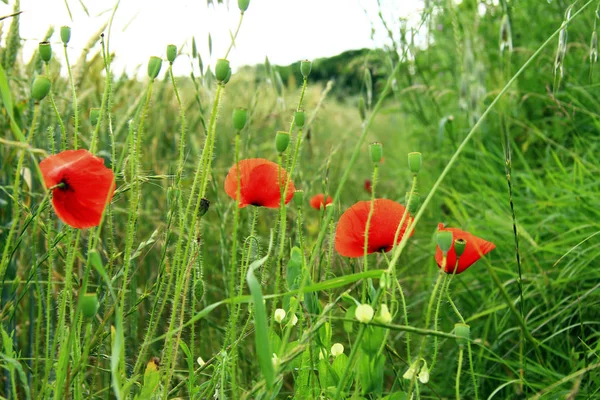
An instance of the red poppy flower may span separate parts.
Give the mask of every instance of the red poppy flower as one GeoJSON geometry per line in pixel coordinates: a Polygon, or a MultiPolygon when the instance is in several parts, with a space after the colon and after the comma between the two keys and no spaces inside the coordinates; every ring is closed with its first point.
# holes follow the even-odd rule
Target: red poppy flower
{"type": "Polygon", "coordinates": [[[320,210],[322,206],[324,208],[327,204],[331,204],[333,200],[331,196],[327,196],[327,199],[325,200],[324,194],[316,194],[310,201],[310,206],[315,209],[320,210]]]}
{"type": "Polygon", "coordinates": [[[370,180],[368,179],[367,178],[364,182],[364,188],[367,193],[371,194],[372,192],[372,184],[370,180]]]}
{"type": "MultiPolygon", "coordinates": [[[[394,245],[394,239],[397,229],[406,210],[404,206],[391,200],[385,199],[376,199],[374,203],[374,211],[370,222],[367,249],[368,254],[381,251],[390,251],[394,245]]],[[[371,201],[359,201],[343,213],[337,225],[335,243],[336,250],[343,256],[352,257],[360,257],[364,255],[364,235],[371,204],[371,201]]],[[[409,216],[408,212],[398,238],[399,243],[408,227],[409,216]]]]}
{"type": "MultiPolygon", "coordinates": [[[[230,168],[225,180],[225,191],[233,200],[237,199],[238,169],[240,174],[240,199],[239,208],[243,208],[249,205],[260,206],[270,208],[279,208],[281,199],[281,187],[288,180],[286,170],[281,169],[281,180],[279,184],[279,168],[278,164],[265,159],[258,158],[241,160],[237,166],[235,165],[230,168]]],[[[293,183],[290,179],[287,189],[285,205],[292,199],[295,188],[293,183]]]]}
{"type": "MultiPolygon", "coordinates": [[[[495,249],[495,244],[482,239],[469,233],[456,228],[444,228],[444,224],[440,223],[438,225],[438,230],[451,231],[453,236],[453,242],[458,239],[462,239],[466,241],[466,247],[458,262],[458,266],[456,270],[456,274],[460,274],[486,254],[495,249]]],[[[453,273],[456,266],[456,255],[454,247],[454,242],[448,252],[446,260],[445,272],[450,274],[453,273]]],[[[438,245],[435,257],[437,263],[440,268],[442,268],[443,260],[443,254],[438,245]]]]}
{"type": "Polygon", "coordinates": [[[48,157],[41,161],[39,165],[47,188],[52,188],[52,203],[57,216],[65,223],[75,228],[83,229],[99,225],[102,215],[107,203],[111,200],[115,189],[115,180],[113,171],[105,166],[102,158],[92,155],[89,151],[82,149],[80,150],[68,150],[48,157]]]}

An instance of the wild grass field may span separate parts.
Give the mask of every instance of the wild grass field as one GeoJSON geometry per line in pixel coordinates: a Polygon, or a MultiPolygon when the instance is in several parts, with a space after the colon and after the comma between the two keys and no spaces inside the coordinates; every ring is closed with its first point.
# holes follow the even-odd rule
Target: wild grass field
{"type": "Polygon", "coordinates": [[[91,38],[81,58],[69,57],[70,27],[50,27],[32,60],[23,59],[18,14],[3,19],[0,61],[0,155],[1,399],[600,399],[600,239],[600,152],[600,117],[597,25],[600,1],[530,0],[425,0],[419,20],[390,21],[382,11],[372,28],[390,36],[384,48],[349,52],[330,58],[300,61],[291,65],[233,66],[226,60],[258,0],[212,4],[223,13],[240,13],[240,25],[232,27],[232,44],[215,65],[207,65],[208,55],[197,52],[196,39],[156,49],[142,78],[114,74],[108,27],[91,38]],[[173,62],[191,63],[194,71],[188,76],[173,75],[173,62]],[[60,52],[69,62],[56,61],[60,52]]]}

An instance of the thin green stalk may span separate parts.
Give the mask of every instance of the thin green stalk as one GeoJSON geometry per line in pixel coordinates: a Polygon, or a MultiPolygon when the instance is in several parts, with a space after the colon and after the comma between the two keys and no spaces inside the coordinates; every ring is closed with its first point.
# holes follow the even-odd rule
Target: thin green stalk
{"type": "Polygon", "coordinates": [[[235,44],[236,39],[242,24],[244,13],[245,12],[241,11],[240,16],[237,27],[234,34],[233,33],[232,39],[228,48],[225,54],[224,59],[228,59],[227,58],[230,52],[235,44]]]}
{"type": "MultiPolygon", "coordinates": [[[[67,135],[65,126],[59,111],[54,100],[53,91],[52,86],[49,92],[48,97],[53,109],[61,130],[61,150],[63,151],[67,149],[67,135]]],[[[50,70],[49,63],[46,63],[46,74],[50,77],[50,70]]]]}
{"type": "Polygon", "coordinates": [[[458,366],[456,376],[455,392],[457,400],[460,400],[460,382],[461,372],[463,360],[463,354],[464,350],[462,346],[459,349],[458,366]]]}
{"type": "MultiPolygon", "coordinates": [[[[370,226],[374,211],[375,201],[375,195],[378,176],[378,164],[375,162],[373,171],[372,182],[371,199],[368,217],[366,223],[364,232],[363,263],[363,271],[366,272],[368,271],[368,246],[369,232],[370,226]]],[[[368,282],[364,281],[362,287],[362,303],[366,303],[367,283],[368,282]]]]}
{"type": "Polygon", "coordinates": [[[74,121],[74,128],[73,145],[74,149],[78,149],[78,140],[79,120],[77,99],[76,94],[76,90],[67,51],[67,45],[65,42],[64,47],[64,54],[72,92],[73,103],[74,121]]]}

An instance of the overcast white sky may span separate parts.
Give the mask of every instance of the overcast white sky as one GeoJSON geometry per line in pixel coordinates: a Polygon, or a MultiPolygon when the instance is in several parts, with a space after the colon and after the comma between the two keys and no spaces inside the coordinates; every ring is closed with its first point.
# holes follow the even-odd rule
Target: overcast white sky
{"type": "MultiPolygon", "coordinates": [[[[288,64],[298,60],[330,56],[349,49],[380,46],[387,41],[377,17],[377,0],[251,0],[236,45],[229,57],[232,67],[263,62],[267,55],[273,64],[288,64]],[[378,35],[371,41],[371,23],[376,23],[378,35]]],[[[230,0],[228,5],[209,7],[206,0],[121,0],[115,16],[109,47],[116,55],[112,70],[119,73],[124,69],[131,74],[139,65],[144,69],[150,55],[165,57],[166,45],[171,43],[180,46],[186,44],[183,51],[191,53],[191,37],[195,35],[198,48],[206,65],[212,62],[208,52],[208,33],[212,35],[213,50],[212,61],[223,56],[230,42],[229,30],[235,30],[239,16],[237,0],[230,0]]],[[[54,54],[61,52],[59,30],[62,25],[72,26],[72,37],[69,47],[69,59],[76,60],[81,49],[109,18],[117,0],[67,0],[73,17],[71,22],[64,0],[21,0],[21,35],[24,40],[24,59],[28,60],[49,27],[53,25],[57,30],[52,38],[54,54]],[[86,15],[80,1],[84,3],[91,16],[86,15]]],[[[421,0],[381,0],[387,21],[393,24],[401,17],[417,17],[421,0]]],[[[181,57],[173,64],[179,74],[189,74],[190,63],[187,58],[181,57]]],[[[10,14],[15,0],[10,0],[8,5],[0,4],[0,15],[10,14]]],[[[5,22],[4,33],[10,22],[5,22]]]]}

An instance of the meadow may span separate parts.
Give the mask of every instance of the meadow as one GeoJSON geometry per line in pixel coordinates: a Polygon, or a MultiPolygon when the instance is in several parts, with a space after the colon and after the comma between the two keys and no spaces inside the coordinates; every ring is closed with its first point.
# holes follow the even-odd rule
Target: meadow
{"type": "Polygon", "coordinates": [[[600,399],[600,250],[599,149],[598,23],[600,2],[572,0],[424,1],[420,21],[389,21],[383,11],[372,26],[390,37],[383,49],[352,51],[330,58],[299,61],[291,65],[231,66],[227,60],[256,0],[214,4],[224,12],[240,12],[229,50],[212,66],[196,48],[198,38],[149,53],[142,79],[113,73],[108,20],[106,29],[93,36],[79,59],[69,59],[70,27],[51,27],[31,60],[22,57],[18,15],[3,19],[0,61],[0,263],[1,291],[0,399],[600,399]],[[173,75],[173,62],[191,63],[191,76],[173,75]],[[56,61],[56,53],[65,54],[67,62],[56,61]]]}

